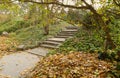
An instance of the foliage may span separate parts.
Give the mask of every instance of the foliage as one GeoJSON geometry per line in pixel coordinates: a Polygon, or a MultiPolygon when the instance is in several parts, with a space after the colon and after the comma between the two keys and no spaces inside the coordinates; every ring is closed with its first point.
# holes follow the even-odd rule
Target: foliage
{"type": "Polygon", "coordinates": [[[7,51],[14,50],[17,45],[17,41],[11,38],[4,37],[0,37],[0,51],[7,51]],[[11,45],[12,45],[12,46],[11,47],[11,45]]]}
{"type": "Polygon", "coordinates": [[[18,30],[19,29],[25,28],[29,26],[30,26],[30,22],[28,20],[27,22],[23,20],[18,21],[14,20],[11,20],[5,23],[2,23],[0,26],[0,34],[3,34],[1,33],[5,31],[11,33],[9,32],[14,32],[18,30]]]}
{"type": "Polygon", "coordinates": [[[113,78],[120,78],[120,62],[115,63],[114,61],[115,65],[114,69],[110,70],[108,73],[108,75],[112,77],[113,78]]]}
{"type": "MultiPolygon", "coordinates": [[[[105,72],[108,72],[110,70],[111,66],[110,66],[111,64],[107,62],[99,60],[96,57],[98,56],[95,54],[86,53],[80,52],[73,52],[66,55],[64,54],[57,54],[51,55],[47,57],[43,57],[37,65],[35,69],[32,70],[32,72],[29,72],[31,73],[27,75],[29,76],[25,78],[27,78],[31,76],[31,78],[50,78],[48,77],[55,78],[74,78],[72,77],[76,78],[80,78],[95,77],[105,78],[107,77],[107,73],[105,72]]],[[[27,73],[26,71],[25,73],[27,73]]]]}
{"type": "Polygon", "coordinates": [[[120,19],[112,19],[112,23],[110,25],[111,32],[112,38],[116,44],[118,48],[119,46],[120,48],[120,30],[119,32],[120,28],[120,19]]]}
{"type": "MultiPolygon", "coordinates": [[[[42,41],[48,37],[53,36],[51,35],[56,35],[56,32],[58,32],[62,29],[60,28],[64,28],[64,27],[69,25],[70,24],[66,23],[63,21],[60,22],[55,24],[54,23],[49,26],[50,34],[47,36],[43,35],[44,33],[44,25],[42,25],[46,23],[45,18],[43,21],[42,19],[42,15],[41,15],[38,12],[36,15],[36,13],[32,15],[31,14],[31,18],[28,18],[28,14],[27,14],[23,16],[18,16],[11,18],[13,19],[7,20],[4,22],[0,23],[0,34],[3,34],[1,33],[5,31],[11,34],[10,35],[10,36],[15,38],[16,39],[17,39],[19,44],[23,44],[27,46],[25,47],[34,47],[38,45],[40,41],[42,41]],[[39,16],[40,15],[40,17],[39,19],[34,19],[39,16]],[[35,22],[40,21],[37,23],[35,22]],[[35,18],[34,16],[35,14],[35,18]]],[[[46,14],[45,17],[46,19],[46,14]]],[[[43,11],[45,11],[44,9],[43,11]]]]}
{"type": "Polygon", "coordinates": [[[5,23],[9,21],[10,20],[10,16],[9,15],[1,14],[0,15],[0,23],[5,23]]]}
{"type": "Polygon", "coordinates": [[[41,24],[37,24],[36,26],[31,26],[22,28],[14,32],[10,33],[11,37],[12,37],[18,40],[19,44],[23,44],[28,48],[30,48],[38,46],[40,42],[41,42],[47,38],[52,36],[55,35],[56,35],[56,33],[60,31],[60,30],[66,26],[70,25],[69,24],[62,21],[63,22],[59,22],[59,24],[50,25],[50,34],[46,36],[45,34],[44,36],[44,32],[43,27],[41,24]]]}
{"type": "Polygon", "coordinates": [[[95,16],[89,12],[85,14],[84,15],[82,20],[81,18],[84,28],[89,30],[90,29],[95,29],[93,31],[99,28],[97,27],[99,26],[97,20],[94,19],[95,16]]]}
{"type": "Polygon", "coordinates": [[[86,13],[86,11],[84,10],[75,10],[69,9],[67,14],[65,18],[66,20],[72,22],[70,23],[74,23],[78,25],[81,24],[81,20],[83,22],[82,20],[84,17],[86,13]]]}
{"type": "MultiPolygon", "coordinates": [[[[59,51],[58,49],[57,51],[66,53],[72,51],[84,51],[93,52],[97,52],[101,54],[101,53],[105,51],[103,50],[104,48],[102,43],[104,43],[103,40],[102,36],[100,35],[104,32],[99,30],[99,34],[97,29],[95,32],[95,30],[90,28],[91,29],[84,29],[84,25],[83,28],[81,28],[74,38],[68,40],[61,46],[60,47],[59,51]]],[[[117,53],[118,51],[116,50],[120,48],[120,44],[118,43],[120,43],[119,39],[120,41],[119,36],[120,38],[119,33],[119,28],[120,30],[119,25],[119,19],[114,19],[114,20],[109,26],[111,30],[111,32],[112,38],[116,44],[117,48],[116,46],[116,49],[110,50],[108,48],[107,52],[108,52],[106,56],[104,57],[111,60],[115,60],[120,59],[115,57],[119,57],[117,53]]]]}
{"type": "Polygon", "coordinates": [[[65,52],[67,51],[68,52],[72,50],[83,51],[89,51],[90,52],[99,51],[103,50],[103,43],[102,45],[103,41],[101,37],[98,33],[95,32],[97,31],[86,30],[82,28],[81,28],[74,38],[68,40],[61,46],[60,47],[59,51],[62,52],[66,51],[65,52]]]}
{"type": "MultiPolygon", "coordinates": [[[[104,55],[105,54],[107,58],[112,59],[116,59],[116,55],[117,56],[117,60],[119,56],[115,50],[111,50],[113,49],[112,47],[110,51],[109,48],[104,49],[106,48],[103,46],[107,45],[107,47],[108,47],[114,43],[117,45],[116,49],[119,49],[120,47],[120,23],[119,14],[120,16],[119,8],[119,0],[98,0],[100,1],[95,0],[91,0],[91,2],[90,3],[85,0],[71,0],[76,4],[72,5],[67,5],[63,3],[62,3],[58,0],[41,0],[44,2],[36,2],[36,0],[19,0],[18,2],[8,2],[12,0],[4,0],[6,1],[2,1],[0,5],[0,9],[1,13],[10,14],[8,15],[15,16],[20,16],[21,18],[22,13],[27,15],[28,13],[28,18],[25,20],[15,20],[9,21],[0,25],[0,34],[4,31],[6,31],[10,33],[13,38],[14,35],[14,38],[18,39],[21,44],[30,45],[36,45],[37,40],[38,41],[41,41],[47,37],[52,35],[56,33],[57,28],[52,25],[51,25],[53,21],[55,16],[59,16],[62,18],[64,15],[64,13],[67,13],[66,8],[63,7],[67,7],[72,9],[68,11],[68,15],[66,17],[67,21],[71,22],[70,23],[79,25],[82,23],[84,26],[76,35],[73,39],[68,40],[55,52],[61,52],[65,53],[73,51],[80,51],[97,52],[102,54],[100,55],[104,55]],[[43,35],[43,27],[41,26],[50,26],[50,31],[51,29],[50,35],[46,36],[43,35]],[[27,11],[26,13],[25,9],[25,8],[22,4],[22,3],[29,8],[26,9],[27,11]],[[99,8],[95,8],[96,3],[98,4],[99,8]],[[85,12],[81,12],[80,9],[85,9],[85,12]],[[118,4],[118,7],[117,7],[112,3],[114,2],[117,6],[118,4]],[[107,53],[102,53],[104,52],[109,52],[107,53]],[[24,4],[24,1],[25,1],[26,4],[24,4]],[[46,5],[42,5],[43,4],[45,4],[46,5]],[[103,42],[107,41],[106,42],[106,43],[103,42]],[[52,1],[53,3],[50,2],[52,1]],[[39,3],[37,4],[34,3],[39,3]],[[39,4],[41,4],[41,5],[38,5],[39,4]],[[90,13],[85,13],[88,12],[90,13]],[[50,7],[49,5],[50,3],[50,7]]],[[[66,0],[62,0],[63,2],[66,0]]]]}

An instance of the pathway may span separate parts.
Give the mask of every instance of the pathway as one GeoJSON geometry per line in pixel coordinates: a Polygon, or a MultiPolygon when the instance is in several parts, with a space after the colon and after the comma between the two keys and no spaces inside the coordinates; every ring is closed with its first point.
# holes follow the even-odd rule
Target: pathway
{"type": "Polygon", "coordinates": [[[25,52],[20,52],[22,53],[16,53],[4,56],[2,56],[4,57],[0,59],[0,78],[19,78],[20,77],[22,72],[27,69],[33,68],[35,65],[36,64],[38,63],[39,59],[40,58],[35,55],[30,54],[25,52]],[[2,75],[6,76],[8,77],[3,77],[2,75]]]}
{"type": "Polygon", "coordinates": [[[63,30],[57,34],[57,35],[52,38],[49,38],[41,43],[40,46],[41,47],[36,48],[23,51],[19,53],[9,54],[11,55],[2,56],[4,57],[0,59],[0,78],[6,78],[1,76],[3,75],[8,76],[12,78],[22,78],[20,77],[22,72],[27,69],[34,68],[34,67],[38,62],[41,57],[46,56],[47,52],[48,54],[48,49],[57,49],[65,40],[74,36],[74,35],[78,30],[78,28],[73,26],[68,26],[70,27],[67,27],[63,30]]]}

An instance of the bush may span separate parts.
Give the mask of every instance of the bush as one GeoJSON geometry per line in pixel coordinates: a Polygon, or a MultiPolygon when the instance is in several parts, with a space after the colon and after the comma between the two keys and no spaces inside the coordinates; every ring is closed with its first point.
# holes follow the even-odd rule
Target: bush
{"type": "Polygon", "coordinates": [[[120,48],[120,19],[116,20],[117,19],[113,19],[111,24],[109,26],[111,30],[112,39],[113,39],[117,47],[118,45],[120,48]]]}
{"type": "Polygon", "coordinates": [[[77,33],[73,39],[70,39],[65,42],[64,43],[62,46],[61,45],[59,51],[62,52],[77,51],[90,51],[88,52],[101,51],[103,48],[103,40],[99,34],[97,33],[95,32],[97,31],[88,31],[84,30],[81,28],[78,33],[77,33]]]}
{"type": "Polygon", "coordinates": [[[26,21],[22,20],[23,21],[10,21],[6,23],[1,25],[0,28],[0,33],[1,35],[3,31],[6,31],[10,33],[10,32],[14,32],[18,30],[18,29],[25,28],[30,26],[30,21],[26,21]]]}

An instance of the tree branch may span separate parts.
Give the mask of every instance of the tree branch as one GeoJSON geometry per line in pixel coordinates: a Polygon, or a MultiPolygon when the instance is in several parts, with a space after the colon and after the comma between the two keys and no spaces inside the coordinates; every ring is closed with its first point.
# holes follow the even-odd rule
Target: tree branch
{"type": "Polygon", "coordinates": [[[85,1],[86,0],[82,0],[80,1],[84,2],[90,11],[97,15],[99,15],[95,9],[92,7],[94,6],[92,6],[85,1]]]}
{"type": "MultiPolygon", "coordinates": [[[[30,0],[26,0],[23,2],[29,2],[39,4],[45,5],[49,5],[53,4],[61,6],[68,8],[79,9],[90,9],[86,6],[80,6],[68,5],[58,2],[39,2],[30,0]]],[[[20,1],[22,0],[18,0],[20,1]]]]}

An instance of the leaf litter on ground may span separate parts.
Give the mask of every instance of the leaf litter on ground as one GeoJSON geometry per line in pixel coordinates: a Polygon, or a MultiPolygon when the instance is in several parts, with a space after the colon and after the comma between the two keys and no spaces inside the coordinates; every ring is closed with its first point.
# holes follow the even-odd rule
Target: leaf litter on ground
{"type": "Polygon", "coordinates": [[[1,56],[6,55],[15,50],[15,48],[17,45],[18,44],[16,40],[13,39],[8,37],[4,37],[0,36],[0,57],[3,57],[1,56]]]}
{"type": "MultiPolygon", "coordinates": [[[[106,78],[106,73],[112,68],[112,64],[106,61],[99,60],[97,57],[98,56],[97,54],[93,54],[92,52],[92,54],[83,52],[71,52],[73,53],[63,54],[58,54],[50,55],[47,57],[46,57],[41,58],[40,62],[37,65],[33,70],[29,71],[29,76],[27,71],[27,73],[26,78],[106,78]]],[[[26,73],[25,71],[24,74],[26,73]]]]}

